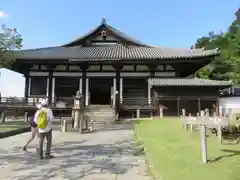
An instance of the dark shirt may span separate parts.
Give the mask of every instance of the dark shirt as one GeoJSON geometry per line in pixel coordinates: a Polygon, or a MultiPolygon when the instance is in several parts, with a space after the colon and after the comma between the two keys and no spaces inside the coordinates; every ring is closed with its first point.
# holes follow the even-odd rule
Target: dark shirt
{"type": "Polygon", "coordinates": [[[37,126],[37,125],[34,121],[34,115],[31,119],[30,124],[31,127],[36,128],[37,126]]]}

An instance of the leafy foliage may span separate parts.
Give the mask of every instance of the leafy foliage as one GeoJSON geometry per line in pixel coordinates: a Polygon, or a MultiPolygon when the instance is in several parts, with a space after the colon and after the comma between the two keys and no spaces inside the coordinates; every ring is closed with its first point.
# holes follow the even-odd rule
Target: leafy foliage
{"type": "Polygon", "coordinates": [[[18,32],[16,28],[12,29],[6,28],[6,26],[2,24],[2,28],[0,32],[0,68],[3,67],[9,67],[14,59],[18,54],[17,51],[13,51],[20,49],[22,46],[22,38],[20,34],[18,32]]]}
{"type": "Polygon", "coordinates": [[[213,49],[218,48],[220,51],[220,56],[218,57],[212,62],[198,71],[197,76],[203,78],[219,80],[231,80],[236,84],[240,84],[240,31],[240,27],[237,21],[236,19],[229,27],[226,33],[218,33],[211,32],[206,36],[199,38],[196,43],[195,46],[197,48],[213,49]]]}

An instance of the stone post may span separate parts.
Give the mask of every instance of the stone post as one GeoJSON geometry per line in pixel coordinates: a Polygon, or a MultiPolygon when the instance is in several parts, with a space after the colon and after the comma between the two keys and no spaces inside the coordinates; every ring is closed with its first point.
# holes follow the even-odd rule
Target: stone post
{"type": "Polygon", "coordinates": [[[163,118],[163,108],[160,108],[160,118],[163,118]]]}
{"type": "Polygon", "coordinates": [[[73,122],[74,126],[72,126],[76,129],[78,129],[79,125],[80,113],[80,93],[79,90],[76,94],[76,96],[74,98],[74,105],[72,111],[72,115],[74,120],[74,124],[73,122]]]}
{"type": "Polygon", "coordinates": [[[24,115],[24,122],[28,122],[28,112],[25,112],[24,115]]]}
{"type": "Polygon", "coordinates": [[[139,119],[140,117],[140,111],[139,107],[136,111],[136,118],[139,119]]]}
{"type": "MultiPolygon", "coordinates": [[[[184,109],[182,109],[182,120],[184,121],[186,117],[186,110],[184,109]]],[[[186,129],[186,123],[182,123],[182,128],[186,129]]]]}
{"type": "Polygon", "coordinates": [[[5,113],[3,110],[1,113],[1,123],[5,123],[5,117],[6,119],[5,113]]]}
{"type": "MultiPolygon", "coordinates": [[[[203,163],[207,163],[207,146],[206,131],[206,126],[207,125],[203,124],[201,126],[200,136],[201,134],[201,143],[202,157],[202,161],[203,163]]],[[[204,117],[204,111],[201,111],[201,119],[204,120],[205,120],[206,117],[204,117]]],[[[207,112],[206,113],[207,115],[207,112]]]]}
{"type": "Polygon", "coordinates": [[[148,80],[148,104],[151,104],[151,87],[150,80],[148,80]]]}
{"type": "Polygon", "coordinates": [[[61,128],[61,132],[67,132],[67,121],[68,120],[64,119],[61,124],[62,124],[61,128]]]}

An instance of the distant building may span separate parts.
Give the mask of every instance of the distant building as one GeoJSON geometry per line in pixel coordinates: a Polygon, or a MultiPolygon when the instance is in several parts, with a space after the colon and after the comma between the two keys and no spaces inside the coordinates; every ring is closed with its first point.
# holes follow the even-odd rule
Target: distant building
{"type": "Polygon", "coordinates": [[[148,112],[153,113],[158,111],[160,107],[164,107],[166,114],[171,115],[179,115],[183,107],[190,113],[195,113],[202,109],[211,108],[218,99],[219,91],[232,85],[230,81],[224,81],[204,80],[190,77],[199,69],[212,61],[220,52],[216,49],[212,50],[196,49],[179,49],[156,47],[142,43],[136,40],[111,26],[103,19],[101,23],[93,30],[79,38],[66,44],[59,46],[36,49],[24,50],[21,57],[17,58],[12,69],[17,72],[23,73],[26,79],[25,86],[25,98],[30,99],[37,99],[47,97],[52,104],[59,101],[63,101],[74,96],[78,90],[83,94],[85,106],[98,105],[112,105],[117,113],[121,113],[141,109],[141,112],[148,112]]]}

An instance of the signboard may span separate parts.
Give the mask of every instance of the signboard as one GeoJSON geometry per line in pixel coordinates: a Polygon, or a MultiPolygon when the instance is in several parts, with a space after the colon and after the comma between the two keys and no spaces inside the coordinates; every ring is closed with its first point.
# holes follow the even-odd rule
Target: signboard
{"type": "Polygon", "coordinates": [[[228,126],[228,118],[224,117],[209,117],[203,116],[205,117],[198,116],[200,117],[186,117],[182,119],[182,123],[187,124],[205,125],[208,127],[213,127],[213,128],[218,126],[219,125],[224,126],[224,127],[228,126]]]}

